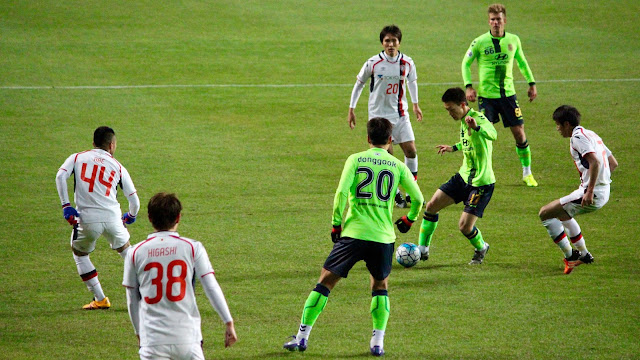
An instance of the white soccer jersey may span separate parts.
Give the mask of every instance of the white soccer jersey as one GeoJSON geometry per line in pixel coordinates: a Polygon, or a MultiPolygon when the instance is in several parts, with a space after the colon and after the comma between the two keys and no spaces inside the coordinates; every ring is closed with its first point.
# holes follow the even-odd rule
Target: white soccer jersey
{"type": "Polygon", "coordinates": [[[581,126],[577,126],[573,130],[570,140],[570,152],[576,167],[580,174],[581,180],[580,188],[586,188],[590,180],[590,176],[588,170],[589,164],[584,157],[587,153],[594,153],[600,162],[600,168],[595,186],[606,185],[611,184],[611,173],[608,158],[612,153],[606,146],[601,139],[596,133],[581,126]]]}
{"type": "Polygon", "coordinates": [[[376,117],[383,117],[390,120],[409,115],[406,94],[406,82],[417,81],[417,74],[413,60],[401,52],[397,57],[395,62],[388,61],[388,56],[383,51],[367,60],[357,76],[357,80],[364,84],[369,78],[370,82],[370,95],[368,105],[368,113],[369,119],[376,117]]]}
{"type": "Polygon", "coordinates": [[[120,221],[122,215],[120,205],[117,200],[117,185],[120,185],[125,195],[129,197],[137,192],[128,171],[108,152],[101,149],[93,149],[83,152],[73,154],[63,163],[58,172],[57,179],[64,179],[57,183],[60,200],[63,205],[70,202],[66,185],[66,181],[73,173],[75,189],[74,194],[76,209],[79,214],[80,222],[87,223],[120,221]]]}
{"type": "Polygon", "coordinates": [[[195,277],[199,278],[214,272],[206,251],[200,242],[179,236],[177,232],[164,231],[150,234],[146,240],[136,245],[128,252],[124,266],[123,285],[132,288],[138,288],[141,295],[139,317],[139,326],[140,346],[147,346],[173,344],[189,344],[202,341],[201,320],[194,293],[195,277]]]}

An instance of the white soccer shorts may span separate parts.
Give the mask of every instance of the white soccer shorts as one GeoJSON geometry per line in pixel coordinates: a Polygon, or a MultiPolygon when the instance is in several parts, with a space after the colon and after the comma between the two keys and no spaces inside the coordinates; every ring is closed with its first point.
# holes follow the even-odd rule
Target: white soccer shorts
{"type": "Polygon", "coordinates": [[[394,119],[390,119],[393,126],[392,133],[392,138],[393,144],[398,144],[407,142],[411,141],[415,141],[415,138],[411,123],[408,116],[404,116],[399,118],[394,119]]]}
{"type": "Polygon", "coordinates": [[[139,349],[140,360],[170,359],[175,360],[205,360],[201,344],[199,343],[194,344],[163,345],[144,346],[139,349]]]}
{"type": "Polygon", "coordinates": [[[572,217],[581,214],[589,213],[599,209],[608,202],[610,193],[610,187],[608,186],[596,186],[594,190],[594,200],[593,204],[585,207],[581,206],[581,200],[584,195],[585,189],[581,187],[574,191],[570,194],[559,199],[562,206],[567,213],[572,217]]]}
{"type": "Polygon", "coordinates": [[[117,249],[125,245],[130,240],[130,235],[121,221],[115,221],[117,222],[99,223],[78,223],[77,234],[75,230],[72,231],[71,240],[71,244],[72,248],[85,253],[92,253],[95,249],[96,240],[102,235],[107,239],[112,249],[117,249]]]}

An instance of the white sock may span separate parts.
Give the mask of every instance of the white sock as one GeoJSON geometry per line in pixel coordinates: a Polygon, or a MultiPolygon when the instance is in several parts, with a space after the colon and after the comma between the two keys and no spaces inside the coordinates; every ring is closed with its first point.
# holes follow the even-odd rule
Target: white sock
{"type": "Polygon", "coordinates": [[[88,255],[86,256],[78,256],[73,254],[74,259],[76,263],[77,269],[78,272],[89,291],[93,293],[95,298],[99,301],[103,300],[105,296],[100,284],[97,274],[97,272],[88,255]],[[93,272],[96,274],[85,280],[85,275],[93,272]]]}
{"type": "Polygon", "coordinates": [[[405,156],[405,163],[409,169],[412,173],[417,173],[418,171],[418,157],[417,155],[413,158],[409,158],[405,156]]]}
{"type": "Polygon", "coordinates": [[[581,255],[585,255],[588,251],[583,237],[581,233],[581,229],[579,225],[573,217],[572,219],[562,222],[562,223],[566,230],[567,234],[576,248],[580,253],[581,255]]]}
{"type": "Polygon", "coordinates": [[[418,246],[421,253],[422,254],[423,254],[429,251],[429,246],[420,245],[418,246]]]}
{"type": "Polygon", "coordinates": [[[300,324],[299,330],[297,335],[296,338],[298,340],[304,339],[308,340],[310,333],[312,329],[312,326],[308,325],[300,324]]]}
{"type": "Polygon", "coordinates": [[[371,348],[377,345],[378,346],[383,347],[384,338],[385,332],[385,330],[381,330],[375,329],[373,331],[372,337],[370,341],[370,346],[371,348]]]}
{"type": "Polygon", "coordinates": [[[575,219],[571,217],[571,219],[566,221],[562,221],[563,226],[566,230],[568,236],[572,238],[577,236],[581,233],[581,229],[579,225],[575,219]]]}
{"type": "Polygon", "coordinates": [[[531,166],[523,166],[523,178],[527,176],[532,174],[531,170],[531,166]]]}
{"type": "Polygon", "coordinates": [[[572,252],[572,248],[564,232],[563,222],[562,224],[557,218],[553,218],[542,221],[542,223],[545,227],[549,235],[560,248],[563,252],[567,258],[571,256],[572,252]],[[560,238],[558,237],[563,236],[560,238]]]}

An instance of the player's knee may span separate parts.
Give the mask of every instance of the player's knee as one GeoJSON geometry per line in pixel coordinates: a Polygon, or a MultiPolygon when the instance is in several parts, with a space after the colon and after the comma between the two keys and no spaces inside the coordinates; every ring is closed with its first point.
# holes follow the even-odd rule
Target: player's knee
{"type": "Polygon", "coordinates": [[[130,247],[130,242],[127,242],[126,244],[121,247],[114,249],[115,250],[119,253],[123,252],[123,251],[129,247],[130,247]]]}
{"type": "Polygon", "coordinates": [[[538,215],[541,221],[547,220],[548,218],[548,214],[547,207],[545,206],[543,206],[539,211],[538,215]]]}
{"type": "Polygon", "coordinates": [[[76,249],[72,247],[71,248],[73,253],[77,256],[88,256],[89,254],[90,253],[83,252],[76,249]]]}
{"type": "Polygon", "coordinates": [[[405,157],[414,159],[417,155],[417,152],[415,148],[411,148],[404,151],[405,157]]]}
{"type": "Polygon", "coordinates": [[[459,230],[465,235],[471,233],[471,232],[473,229],[474,224],[465,220],[461,219],[459,222],[459,230]]]}

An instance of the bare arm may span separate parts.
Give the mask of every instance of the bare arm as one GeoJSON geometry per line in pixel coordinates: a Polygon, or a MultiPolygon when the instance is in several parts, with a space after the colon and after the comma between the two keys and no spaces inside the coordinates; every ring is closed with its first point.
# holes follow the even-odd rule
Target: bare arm
{"type": "Polygon", "coordinates": [[[613,155],[610,155],[608,158],[610,169],[611,173],[612,172],[617,168],[618,164],[617,160],[616,159],[613,155]]]}
{"type": "Polygon", "coordinates": [[[593,193],[597,180],[599,171],[601,165],[594,153],[588,153],[584,155],[584,159],[589,163],[589,170],[588,168],[590,178],[584,195],[581,204],[583,206],[588,206],[593,204],[593,199],[594,195],[593,193]]]}

